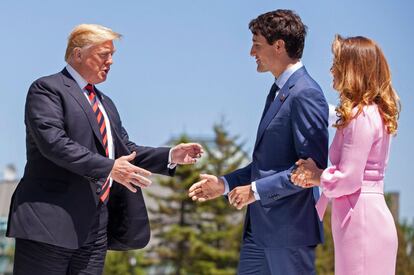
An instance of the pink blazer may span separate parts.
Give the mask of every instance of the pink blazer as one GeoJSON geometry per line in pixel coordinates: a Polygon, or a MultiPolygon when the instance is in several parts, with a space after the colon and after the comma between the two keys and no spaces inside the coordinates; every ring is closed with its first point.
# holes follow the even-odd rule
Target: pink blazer
{"type": "Polygon", "coordinates": [[[344,128],[337,131],[329,151],[329,157],[332,165],[323,171],[321,178],[321,187],[323,191],[319,200],[316,205],[317,212],[321,221],[325,212],[329,199],[335,200],[333,206],[336,217],[341,223],[342,228],[352,215],[355,206],[358,200],[360,193],[383,193],[383,185],[384,171],[387,164],[390,145],[390,135],[385,131],[382,120],[378,110],[377,105],[370,105],[364,107],[362,112],[344,128]]]}

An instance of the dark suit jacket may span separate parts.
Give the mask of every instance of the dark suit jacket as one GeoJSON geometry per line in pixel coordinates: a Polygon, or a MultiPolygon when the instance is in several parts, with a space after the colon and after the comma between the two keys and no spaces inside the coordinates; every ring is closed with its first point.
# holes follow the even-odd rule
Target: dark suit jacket
{"type": "Polygon", "coordinates": [[[249,184],[254,181],[261,199],[249,205],[247,211],[246,226],[249,222],[255,243],[263,247],[291,247],[315,245],[323,240],[323,232],[315,210],[315,200],[320,196],[317,189],[303,189],[294,185],[290,181],[290,174],[298,159],[311,157],[321,168],[326,167],[328,151],[328,106],[322,91],[318,84],[311,78],[303,66],[291,76],[281,90],[260,122],[251,163],[247,166],[225,176],[231,190],[240,185],[249,184]]]}
{"type": "MultiPolygon", "coordinates": [[[[98,206],[102,186],[113,167],[114,160],[106,158],[95,116],[89,103],[76,82],[65,69],[59,73],[38,79],[31,85],[27,97],[25,111],[27,162],[23,176],[13,196],[9,215],[7,236],[32,240],[72,249],[80,247],[86,239],[98,206]]],[[[136,193],[131,192],[118,183],[113,182],[108,203],[109,218],[108,223],[108,249],[120,250],[133,249],[144,247],[149,242],[150,232],[147,213],[141,190],[136,193]]],[[[136,151],[137,155],[134,164],[155,173],[167,175],[172,172],[167,168],[169,148],[154,148],[139,146],[129,140],[127,132],[123,127],[117,110],[110,98],[98,91],[96,91],[108,115],[111,127],[116,158],[136,151]]]]}

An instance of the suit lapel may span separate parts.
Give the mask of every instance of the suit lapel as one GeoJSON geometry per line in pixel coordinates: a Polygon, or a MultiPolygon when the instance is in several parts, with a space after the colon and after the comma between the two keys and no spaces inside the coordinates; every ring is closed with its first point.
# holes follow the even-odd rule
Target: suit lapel
{"type": "Polygon", "coordinates": [[[105,100],[105,96],[98,90],[96,91],[100,93],[101,102],[104,108],[110,122],[112,136],[115,149],[115,156],[117,157],[118,153],[122,155],[122,152],[126,150],[123,147],[121,151],[118,145],[123,145],[121,136],[120,135],[116,129],[115,125],[116,119],[115,121],[116,114],[115,116],[114,111],[111,105],[109,105],[107,100],[105,100]]]}
{"type": "Polygon", "coordinates": [[[271,104],[269,108],[260,123],[259,126],[256,140],[255,147],[258,145],[267,127],[272,120],[276,115],[280,109],[286,99],[289,95],[289,87],[288,89],[286,84],[279,92],[277,96],[271,104]]]}
{"type": "Polygon", "coordinates": [[[90,104],[84,95],[82,91],[79,86],[66,69],[63,69],[62,72],[63,80],[64,84],[68,89],[69,94],[76,100],[86,114],[87,118],[92,129],[95,135],[101,144],[102,148],[104,148],[102,141],[102,137],[100,133],[96,117],[92,109],[90,104]]]}
{"type": "Polygon", "coordinates": [[[255,144],[255,148],[257,147],[261,140],[266,129],[272,120],[277,114],[283,104],[286,100],[290,94],[290,90],[294,87],[298,79],[306,72],[306,68],[302,67],[292,74],[291,76],[279,92],[277,96],[270,106],[260,123],[258,129],[257,136],[255,144]]]}

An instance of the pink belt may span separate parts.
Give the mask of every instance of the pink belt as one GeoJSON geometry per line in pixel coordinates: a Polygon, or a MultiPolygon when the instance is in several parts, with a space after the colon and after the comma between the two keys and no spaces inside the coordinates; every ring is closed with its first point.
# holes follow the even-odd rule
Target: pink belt
{"type": "MultiPolygon", "coordinates": [[[[365,193],[369,193],[384,194],[383,189],[384,184],[382,180],[380,181],[363,181],[360,190],[356,192],[365,193]]],[[[315,206],[316,209],[320,220],[322,221],[327,207],[330,200],[323,192],[322,193],[318,201],[315,206]]],[[[341,224],[341,227],[343,227],[352,215],[353,211],[354,211],[352,206],[350,204],[350,207],[346,215],[341,224]]]]}

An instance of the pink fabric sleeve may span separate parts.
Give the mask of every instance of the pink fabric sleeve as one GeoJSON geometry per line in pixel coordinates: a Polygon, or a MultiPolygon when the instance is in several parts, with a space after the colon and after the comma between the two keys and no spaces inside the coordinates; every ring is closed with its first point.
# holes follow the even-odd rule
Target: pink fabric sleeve
{"type": "Polygon", "coordinates": [[[335,198],[354,193],[361,188],[365,167],[374,139],[376,129],[370,118],[370,114],[364,111],[359,114],[357,118],[353,119],[346,128],[343,129],[344,138],[342,147],[337,150],[341,150],[339,163],[335,166],[331,166],[324,170],[321,176],[321,186],[325,195],[329,198],[335,198]]]}

